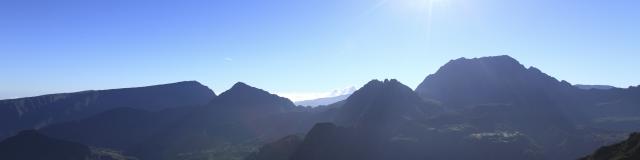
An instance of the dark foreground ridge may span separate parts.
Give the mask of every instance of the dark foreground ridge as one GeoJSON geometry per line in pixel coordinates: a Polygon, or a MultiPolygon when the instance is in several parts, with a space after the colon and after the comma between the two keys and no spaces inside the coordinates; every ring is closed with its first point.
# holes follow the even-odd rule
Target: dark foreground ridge
{"type": "Polygon", "coordinates": [[[0,159],[7,160],[84,160],[91,156],[91,150],[87,146],[77,143],[53,139],[43,135],[34,130],[21,131],[18,135],[17,135],[0,142],[0,159]]]}
{"type": "Polygon", "coordinates": [[[583,158],[580,160],[636,160],[640,159],[640,133],[632,133],[627,140],[612,145],[606,146],[600,148],[593,154],[583,158]]]}

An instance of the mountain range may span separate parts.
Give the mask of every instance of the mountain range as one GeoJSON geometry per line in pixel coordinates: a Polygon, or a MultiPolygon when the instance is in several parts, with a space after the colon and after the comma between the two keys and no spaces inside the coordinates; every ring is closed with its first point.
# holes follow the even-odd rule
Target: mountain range
{"type": "MultiPolygon", "coordinates": [[[[82,145],[74,148],[89,148],[92,154],[98,149],[124,157],[146,160],[193,159],[300,160],[318,160],[449,159],[551,159],[574,159],[583,157],[599,147],[622,140],[629,133],[640,129],[640,88],[584,89],[552,77],[533,67],[526,67],[508,55],[467,59],[462,58],[451,61],[429,76],[414,90],[395,79],[372,80],[344,99],[331,104],[314,107],[297,106],[287,99],[241,82],[217,96],[205,86],[193,81],[147,87],[48,95],[44,96],[0,101],[1,131],[6,136],[15,135],[19,130],[34,129],[3,140],[14,145],[31,142],[13,140],[28,137],[42,137],[82,145]]],[[[9,150],[17,147],[0,147],[0,152],[30,153],[30,150],[9,150]]],[[[82,155],[87,156],[86,149],[82,149],[82,155]]]]}
{"type": "Polygon", "coordinates": [[[374,81],[359,90],[344,102],[333,122],[317,124],[300,143],[289,148],[283,148],[279,151],[267,150],[255,155],[273,155],[273,153],[292,153],[287,156],[269,156],[294,160],[323,159],[574,159],[586,154],[598,146],[619,140],[626,131],[637,129],[638,125],[632,115],[615,111],[620,110],[637,115],[638,108],[637,97],[637,88],[602,90],[584,90],[573,86],[567,82],[558,80],[533,67],[526,68],[510,56],[498,56],[469,59],[464,58],[453,60],[442,67],[434,74],[430,75],[416,88],[415,92],[394,92],[393,86],[404,86],[393,80],[382,82],[382,91],[373,90],[378,82],[374,81]],[[418,103],[429,103],[432,109],[425,113],[415,109],[411,112],[402,112],[408,106],[419,106],[418,103]],[[366,92],[375,96],[363,96],[368,98],[362,98],[356,94],[366,92]],[[396,96],[376,95],[372,93],[391,93],[396,96]],[[418,95],[421,99],[409,98],[418,95]],[[395,99],[402,103],[393,103],[395,99]]]}

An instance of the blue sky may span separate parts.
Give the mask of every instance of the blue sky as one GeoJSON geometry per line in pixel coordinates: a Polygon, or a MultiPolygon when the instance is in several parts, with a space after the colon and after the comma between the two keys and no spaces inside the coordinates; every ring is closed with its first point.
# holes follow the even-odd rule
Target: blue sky
{"type": "Polygon", "coordinates": [[[51,93],[151,85],[187,80],[197,80],[220,93],[239,81],[273,92],[289,96],[302,95],[320,95],[335,89],[362,85],[372,79],[395,78],[412,87],[416,86],[427,76],[451,59],[509,54],[527,66],[535,66],[553,76],[573,83],[592,84],[607,84],[623,87],[640,84],[639,64],[640,54],[640,2],[632,0],[593,1],[521,0],[270,0],[183,0],[177,1],[149,0],[0,0],[0,74],[0,99],[29,96],[51,93]]]}

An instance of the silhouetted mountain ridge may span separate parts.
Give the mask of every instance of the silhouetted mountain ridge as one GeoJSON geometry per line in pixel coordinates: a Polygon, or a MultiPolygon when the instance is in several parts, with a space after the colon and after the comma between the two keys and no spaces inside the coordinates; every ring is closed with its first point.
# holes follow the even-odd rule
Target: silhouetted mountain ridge
{"type": "Polygon", "coordinates": [[[44,127],[50,124],[85,118],[114,108],[127,107],[155,111],[173,107],[194,106],[203,105],[207,103],[216,96],[214,92],[207,87],[195,81],[187,81],[175,83],[143,87],[90,91],[71,93],[56,94],[25,98],[6,100],[0,101],[0,139],[18,130],[44,127]]]}

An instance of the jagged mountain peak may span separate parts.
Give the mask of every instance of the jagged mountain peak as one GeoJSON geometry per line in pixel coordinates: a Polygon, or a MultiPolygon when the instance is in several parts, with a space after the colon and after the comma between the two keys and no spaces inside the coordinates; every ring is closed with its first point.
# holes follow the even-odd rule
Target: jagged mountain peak
{"type": "Polygon", "coordinates": [[[362,87],[354,92],[346,101],[346,106],[355,105],[362,105],[359,103],[364,103],[373,102],[373,100],[385,100],[384,96],[385,97],[395,96],[402,97],[411,97],[417,100],[418,96],[415,96],[415,92],[412,89],[395,79],[386,79],[382,81],[375,79],[370,81],[362,87]]]}
{"type": "Polygon", "coordinates": [[[494,56],[474,58],[464,58],[464,57],[449,61],[448,63],[441,67],[441,70],[445,70],[449,68],[458,67],[465,67],[470,65],[474,65],[476,67],[483,67],[492,68],[501,67],[519,69],[526,69],[521,63],[514,58],[511,57],[507,55],[502,55],[500,56],[494,56]]]}
{"type": "Polygon", "coordinates": [[[400,90],[408,93],[413,92],[409,87],[403,84],[397,80],[395,79],[386,79],[382,81],[375,79],[370,81],[361,88],[358,90],[354,92],[354,95],[360,94],[356,92],[358,92],[362,93],[369,90],[400,90]]]}
{"type": "Polygon", "coordinates": [[[381,81],[382,80],[375,79],[370,81],[366,84],[365,83],[365,87],[362,88],[365,88],[367,86],[378,85],[404,85],[396,79],[385,79],[381,81]]]}

